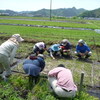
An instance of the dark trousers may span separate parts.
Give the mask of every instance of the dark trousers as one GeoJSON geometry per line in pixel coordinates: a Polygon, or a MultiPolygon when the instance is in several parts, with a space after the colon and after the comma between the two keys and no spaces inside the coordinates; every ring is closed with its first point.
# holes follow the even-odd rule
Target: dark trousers
{"type": "Polygon", "coordinates": [[[33,87],[33,86],[39,82],[39,76],[40,75],[36,76],[29,75],[29,87],[30,91],[33,87]]]}
{"type": "MultiPolygon", "coordinates": [[[[82,56],[80,54],[76,55],[80,58],[82,58],[82,56]]],[[[86,56],[85,54],[85,58],[87,58],[91,56],[87,54],[86,56]]]]}

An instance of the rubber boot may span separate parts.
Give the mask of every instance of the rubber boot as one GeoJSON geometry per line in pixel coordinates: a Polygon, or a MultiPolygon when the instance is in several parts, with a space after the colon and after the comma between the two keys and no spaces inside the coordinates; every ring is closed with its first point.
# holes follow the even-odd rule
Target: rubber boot
{"type": "Polygon", "coordinates": [[[34,77],[31,75],[29,75],[29,89],[32,90],[33,86],[33,81],[34,77]]]}
{"type": "Polygon", "coordinates": [[[40,76],[39,75],[34,77],[35,81],[35,85],[36,84],[39,82],[40,76]]]}

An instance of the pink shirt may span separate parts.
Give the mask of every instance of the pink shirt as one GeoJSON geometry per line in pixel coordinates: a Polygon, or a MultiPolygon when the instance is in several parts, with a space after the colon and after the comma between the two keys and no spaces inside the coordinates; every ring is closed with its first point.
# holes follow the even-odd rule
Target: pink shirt
{"type": "Polygon", "coordinates": [[[74,84],[72,74],[70,70],[63,67],[59,67],[55,68],[53,70],[49,71],[48,75],[52,77],[56,77],[57,79],[57,85],[58,85],[63,88],[69,91],[69,90],[73,90],[77,91],[77,86],[74,84]]]}

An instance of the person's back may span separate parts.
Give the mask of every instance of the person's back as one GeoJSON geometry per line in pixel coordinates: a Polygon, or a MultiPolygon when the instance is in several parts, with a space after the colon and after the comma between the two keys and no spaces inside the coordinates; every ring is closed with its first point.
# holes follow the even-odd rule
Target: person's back
{"type": "Polygon", "coordinates": [[[0,73],[1,75],[0,76],[3,77],[3,76],[8,77],[11,75],[11,70],[10,66],[13,62],[13,60],[15,56],[17,50],[20,42],[21,42],[25,39],[21,38],[20,34],[15,34],[10,37],[12,38],[10,38],[5,42],[0,45],[0,65],[1,63],[2,67],[0,67],[0,73]]]}
{"type": "Polygon", "coordinates": [[[38,60],[37,59],[37,58],[33,60],[29,59],[26,59],[23,64],[24,65],[31,65],[40,66],[40,64],[38,60]]]}
{"type": "Polygon", "coordinates": [[[51,58],[55,59],[55,57],[53,57],[59,55],[56,53],[60,52],[61,47],[60,49],[60,44],[55,44],[51,45],[47,51],[50,55],[51,58]]]}
{"type": "Polygon", "coordinates": [[[44,69],[45,65],[45,63],[44,58],[40,57],[36,58],[38,59],[40,65],[39,66],[41,67],[41,71],[44,69]]]}
{"type": "Polygon", "coordinates": [[[10,55],[13,49],[16,47],[16,50],[18,46],[16,46],[18,45],[11,41],[7,41],[5,42],[2,44],[1,43],[0,49],[0,53],[6,55],[8,57],[10,57],[10,55]]]}
{"type": "Polygon", "coordinates": [[[36,53],[38,55],[39,54],[43,54],[46,49],[46,44],[43,42],[40,42],[36,43],[33,47],[33,53],[36,53]]]}
{"type": "Polygon", "coordinates": [[[44,56],[41,54],[39,54],[37,58],[36,54],[31,54],[28,59],[26,59],[23,63],[23,69],[25,72],[29,77],[29,88],[32,89],[33,83],[37,84],[38,81],[39,83],[39,76],[41,75],[39,75],[42,70],[44,69],[45,65],[44,56]]]}
{"type": "Polygon", "coordinates": [[[71,98],[75,97],[77,89],[77,87],[74,83],[72,74],[70,70],[63,67],[62,68],[62,64],[61,67],[59,67],[55,68],[50,71],[49,70],[48,76],[48,80],[55,93],[60,97],[67,97],[71,98]]]}
{"type": "Polygon", "coordinates": [[[45,62],[43,58],[41,57],[37,57],[33,59],[26,59],[23,63],[23,68],[26,73],[26,74],[34,76],[40,75],[38,74],[43,70],[45,66],[45,62]]]}
{"type": "Polygon", "coordinates": [[[62,67],[56,67],[58,68],[54,68],[54,69],[50,71],[48,75],[50,75],[51,76],[56,74],[57,76],[56,75],[57,80],[57,84],[63,88],[69,91],[70,90],[77,90],[75,83],[74,85],[72,74],[70,70],[62,67]]]}

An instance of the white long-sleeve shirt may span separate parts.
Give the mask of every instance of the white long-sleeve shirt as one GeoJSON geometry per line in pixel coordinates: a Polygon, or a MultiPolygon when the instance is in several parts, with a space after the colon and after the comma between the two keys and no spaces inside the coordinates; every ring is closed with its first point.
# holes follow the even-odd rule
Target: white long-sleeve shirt
{"type": "Polygon", "coordinates": [[[0,54],[2,54],[8,57],[9,59],[10,57],[10,63],[12,63],[13,59],[15,56],[18,46],[18,44],[17,44],[12,41],[9,40],[5,42],[0,45],[0,54]]]}
{"type": "Polygon", "coordinates": [[[36,45],[39,49],[44,49],[45,47],[45,43],[43,42],[39,42],[35,44],[33,48],[34,50],[35,48],[36,45]],[[41,46],[42,44],[42,48],[41,46]]]}

